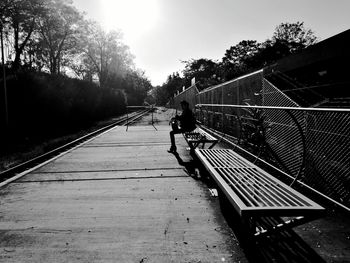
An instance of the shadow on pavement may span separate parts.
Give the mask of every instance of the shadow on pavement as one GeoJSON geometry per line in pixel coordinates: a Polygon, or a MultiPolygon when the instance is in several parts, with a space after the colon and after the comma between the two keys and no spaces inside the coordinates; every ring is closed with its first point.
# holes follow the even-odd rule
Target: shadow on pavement
{"type": "MultiPolygon", "coordinates": [[[[233,230],[241,245],[249,262],[264,262],[268,263],[272,262],[295,263],[303,262],[307,263],[320,262],[327,262],[320,256],[299,236],[292,230],[290,229],[275,233],[256,241],[249,238],[247,232],[243,229],[240,218],[224,194],[219,189],[219,199],[222,212],[227,222],[231,228],[233,230]]],[[[280,222],[281,218],[275,218],[269,217],[267,218],[263,218],[260,223],[268,225],[273,222],[275,224],[280,222]]]]}
{"type": "MultiPolygon", "coordinates": [[[[176,151],[175,153],[172,153],[176,158],[178,162],[190,176],[197,180],[199,179],[205,183],[210,188],[215,188],[218,190],[220,207],[223,215],[225,219],[239,241],[242,248],[249,262],[269,263],[273,262],[294,263],[322,263],[326,261],[320,256],[298,235],[292,229],[285,230],[271,235],[257,241],[249,238],[247,233],[242,226],[240,217],[235,211],[232,205],[210,177],[207,172],[195,159],[185,162],[176,151]]],[[[282,219],[276,218],[265,218],[259,223],[264,224],[278,223],[282,219]]]]}
{"type": "Polygon", "coordinates": [[[179,164],[180,165],[184,167],[186,173],[192,177],[196,178],[195,171],[196,165],[194,160],[192,160],[185,162],[183,160],[180,156],[178,152],[172,152],[172,153],[176,158],[179,164]]]}

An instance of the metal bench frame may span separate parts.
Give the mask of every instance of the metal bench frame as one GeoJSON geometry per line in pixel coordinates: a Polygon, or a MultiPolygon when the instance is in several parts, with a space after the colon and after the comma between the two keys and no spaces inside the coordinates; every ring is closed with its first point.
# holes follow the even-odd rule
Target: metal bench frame
{"type": "Polygon", "coordinates": [[[243,223],[251,234],[256,238],[268,235],[272,232],[294,227],[305,223],[320,217],[325,209],[316,203],[266,172],[230,149],[195,149],[195,154],[204,165],[216,182],[218,186],[226,196],[235,209],[238,213],[243,223]],[[264,229],[258,222],[265,217],[291,217],[293,218],[264,229]]]}
{"type": "Polygon", "coordinates": [[[193,150],[197,148],[200,144],[202,144],[202,148],[204,148],[206,143],[210,143],[210,145],[208,148],[208,149],[212,149],[217,143],[218,141],[219,140],[214,137],[202,129],[200,128],[196,128],[194,131],[190,132],[185,132],[183,135],[191,150],[193,150]]]}

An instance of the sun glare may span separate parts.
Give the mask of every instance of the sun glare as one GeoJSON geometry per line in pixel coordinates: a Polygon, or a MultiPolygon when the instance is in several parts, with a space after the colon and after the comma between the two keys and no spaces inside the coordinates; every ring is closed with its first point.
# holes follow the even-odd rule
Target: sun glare
{"type": "Polygon", "coordinates": [[[135,40],[142,35],[150,30],[155,26],[157,18],[158,13],[156,0],[101,0],[102,8],[103,15],[104,19],[103,25],[107,30],[120,29],[122,30],[126,38],[129,38],[131,40],[135,40]]]}

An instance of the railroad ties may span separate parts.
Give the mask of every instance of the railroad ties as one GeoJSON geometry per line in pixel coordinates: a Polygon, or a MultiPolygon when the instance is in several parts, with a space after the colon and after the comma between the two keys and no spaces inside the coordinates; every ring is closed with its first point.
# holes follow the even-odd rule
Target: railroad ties
{"type": "Polygon", "coordinates": [[[237,262],[246,262],[232,231],[221,214],[218,198],[211,195],[206,185],[190,175],[191,157],[186,149],[187,145],[181,135],[176,136],[179,154],[178,158],[168,152],[170,127],[168,121],[172,114],[171,110],[159,109],[153,114],[155,128],[150,124],[151,116],[146,116],[137,124],[128,127],[128,131],[122,126],[115,127],[31,171],[19,179],[0,188],[0,262],[237,262]]]}

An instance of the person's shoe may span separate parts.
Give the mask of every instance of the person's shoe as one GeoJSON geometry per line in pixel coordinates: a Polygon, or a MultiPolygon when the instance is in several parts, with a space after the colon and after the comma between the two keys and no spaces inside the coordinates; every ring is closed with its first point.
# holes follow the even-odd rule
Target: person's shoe
{"type": "Polygon", "coordinates": [[[171,146],[169,150],[167,151],[170,153],[175,153],[177,149],[176,150],[176,146],[171,146]]]}

